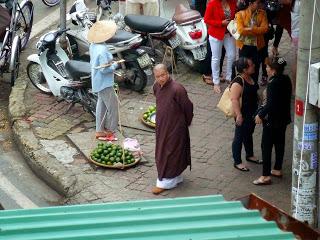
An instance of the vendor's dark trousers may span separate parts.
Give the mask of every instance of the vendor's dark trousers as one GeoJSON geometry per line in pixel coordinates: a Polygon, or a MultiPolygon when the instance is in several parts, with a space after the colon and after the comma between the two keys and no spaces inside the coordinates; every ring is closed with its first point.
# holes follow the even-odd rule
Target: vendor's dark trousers
{"type": "Polygon", "coordinates": [[[283,159],[284,155],[285,139],[286,126],[279,127],[275,128],[270,126],[264,126],[263,129],[262,138],[261,149],[262,147],[263,169],[263,176],[270,176],[271,174],[271,165],[272,149],[274,145],[275,147],[275,162],[274,169],[277,170],[281,170],[282,168],[283,159]]]}
{"type": "Polygon", "coordinates": [[[257,48],[256,46],[251,46],[245,45],[240,49],[239,50],[239,57],[243,57],[250,58],[253,62],[255,65],[255,72],[252,76],[253,79],[257,84],[259,75],[260,60],[257,48]]]}
{"type": "Polygon", "coordinates": [[[234,139],[232,145],[232,152],[234,160],[234,164],[237,165],[241,163],[242,163],[241,157],[242,145],[243,144],[245,148],[246,153],[246,157],[250,157],[254,155],[253,152],[253,139],[252,135],[254,131],[255,127],[255,124],[253,118],[248,118],[243,121],[243,122],[241,126],[236,125],[234,139]]]}

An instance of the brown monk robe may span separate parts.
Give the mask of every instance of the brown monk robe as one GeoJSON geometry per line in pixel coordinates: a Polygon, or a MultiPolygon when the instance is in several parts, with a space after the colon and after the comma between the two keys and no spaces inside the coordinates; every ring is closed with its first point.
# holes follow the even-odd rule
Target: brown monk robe
{"type": "Polygon", "coordinates": [[[156,99],[156,146],[155,157],[158,174],[157,185],[152,192],[157,195],[167,189],[170,189],[176,187],[178,183],[182,182],[182,178],[181,174],[187,167],[189,164],[191,167],[191,156],[189,130],[187,126],[190,126],[193,116],[193,105],[189,98],[185,89],[181,84],[171,79],[169,74],[165,66],[160,64],[155,67],[154,72],[156,82],[153,88],[156,99]]]}
{"type": "Polygon", "coordinates": [[[3,39],[6,31],[6,27],[8,27],[10,23],[11,18],[9,13],[8,10],[0,5],[0,41],[1,43],[3,39]]]}

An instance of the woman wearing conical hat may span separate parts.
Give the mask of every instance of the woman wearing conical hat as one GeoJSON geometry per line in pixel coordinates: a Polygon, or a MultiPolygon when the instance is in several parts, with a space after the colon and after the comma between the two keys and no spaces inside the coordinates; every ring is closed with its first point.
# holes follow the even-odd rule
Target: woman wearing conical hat
{"type": "Polygon", "coordinates": [[[114,72],[118,64],[113,63],[113,57],[108,48],[105,42],[106,41],[115,35],[117,27],[114,21],[97,21],[90,29],[87,37],[90,44],[89,52],[90,52],[91,75],[92,79],[92,91],[98,95],[98,99],[96,109],[96,131],[95,138],[102,140],[110,140],[108,141],[116,140],[115,133],[118,126],[118,102],[116,94],[113,87],[114,85],[114,72]],[[110,65],[106,67],[100,67],[104,65],[110,65]]]}

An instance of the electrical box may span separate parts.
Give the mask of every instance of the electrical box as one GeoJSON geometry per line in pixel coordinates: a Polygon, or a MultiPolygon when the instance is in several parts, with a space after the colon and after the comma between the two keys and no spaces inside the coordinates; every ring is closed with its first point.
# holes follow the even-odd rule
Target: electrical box
{"type": "Polygon", "coordinates": [[[310,69],[310,73],[309,92],[309,103],[320,108],[320,62],[312,64],[311,63],[310,69]]]}

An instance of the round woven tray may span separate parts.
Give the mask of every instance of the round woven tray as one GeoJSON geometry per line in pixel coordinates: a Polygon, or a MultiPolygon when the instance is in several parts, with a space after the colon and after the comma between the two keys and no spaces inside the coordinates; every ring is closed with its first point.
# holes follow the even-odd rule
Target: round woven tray
{"type": "Polygon", "coordinates": [[[140,117],[140,121],[145,125],[151,128],[155,128],[156,126],[156,124],[148,121],[145,121],[144,117],[143,119],[143,115],[146,113],[142,113],[140,117]]]}
{"type": "Polygon", "coordinates": [[[120,163],[119,163],[116,165],[107,165],[94,161],[91,157],[91,155],[89,159],[93,164],[94,164],[98,166],[104,167],[107,168],[118,169],[122,169],[129,168],[134,166],[140,162],[141,158],[135,158],[135,162],[128,164],[124,165],[120,163]]]}

